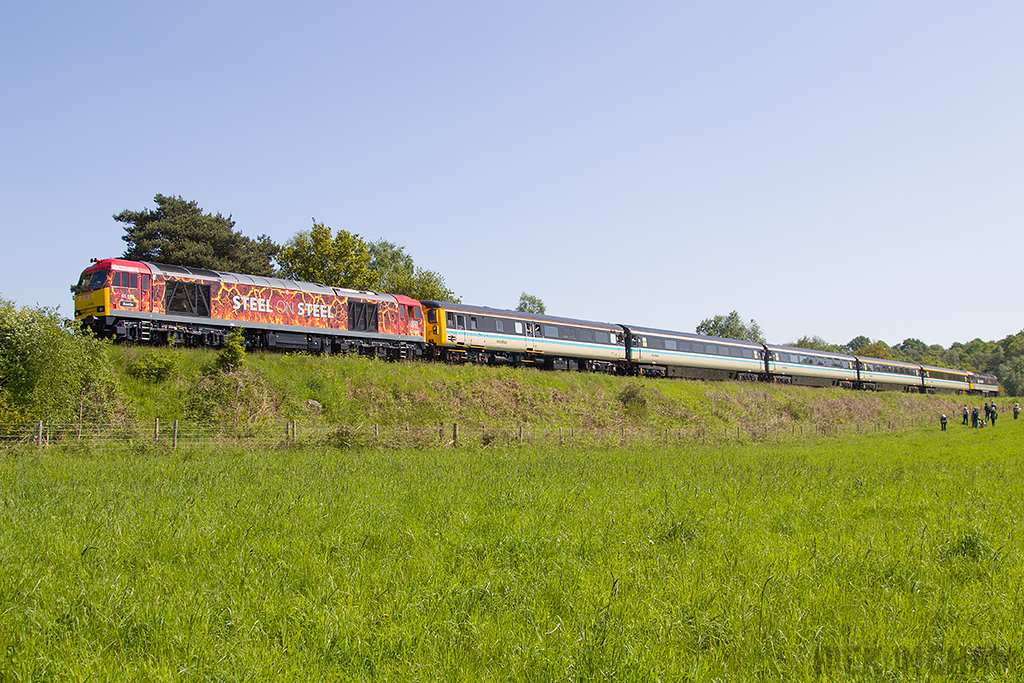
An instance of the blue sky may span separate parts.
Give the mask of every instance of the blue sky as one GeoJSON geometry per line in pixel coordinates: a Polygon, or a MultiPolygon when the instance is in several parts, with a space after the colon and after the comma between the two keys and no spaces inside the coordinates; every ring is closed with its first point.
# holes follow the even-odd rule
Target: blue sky
{"type": "Polygon", "coordinates": [[[934,343],[1000,338],[1021,330],[1020,283],[1024,197],[1024,4],[1017,2],[645,2],[436,2],[43,2],[6,6],[0,26],[0,232],[0,297],[73,311],[68,287],[92,258],[123,253],[122,227],[110,217],[124,209],[151,208],[155,193],[178,195],[234,218],[243,234],[282,241],[318,222],[403,245],[420,266],[439,271],[466,303],[513,308],[523,290],[541,297],[551,314],[690,331],[704,318],[735,311],[760,323],[770,341],[784,343],[814,333],[839,344],[861,334],[895,344],[910,336],[934,343]]]}

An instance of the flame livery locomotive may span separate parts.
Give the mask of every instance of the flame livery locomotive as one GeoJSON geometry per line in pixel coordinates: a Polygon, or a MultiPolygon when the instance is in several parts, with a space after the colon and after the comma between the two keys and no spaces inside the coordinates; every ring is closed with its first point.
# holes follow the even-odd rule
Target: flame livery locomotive
{"type": "Polygon", "coordinates": [[[721,338],[622,324],[614,324],[435,301],[419,301],[404,296],[352,290],[288,280],[117,259],[96,261],[82,273],[75,295],[75,318],[101,336],[143,343],[177,343],[193,346],[220,346],[231,329],[243,327],[248,348],[296,350],[324,353],[354,352],[389,359],[428,358],[452,362],[524,365],[560,370],[576,370],[702,379],[760,380],[811,386],[837,386],[857,389],[997,395],[999,382],[993,375],[903,362],[721,338]]]}

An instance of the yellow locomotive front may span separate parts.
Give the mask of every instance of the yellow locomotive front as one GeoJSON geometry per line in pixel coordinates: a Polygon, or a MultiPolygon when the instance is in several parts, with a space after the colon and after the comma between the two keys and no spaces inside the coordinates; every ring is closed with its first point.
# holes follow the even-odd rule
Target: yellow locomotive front
{"type": "Polygon", "coordinates": [[[79,282],[73,289],[75,294],[74,299],[75,319],[81,321],[90,316],[106,316],[110,310],[110,291],[109,287],[110,271],[96,268],[91,268],[83,272],[79,282]]]}

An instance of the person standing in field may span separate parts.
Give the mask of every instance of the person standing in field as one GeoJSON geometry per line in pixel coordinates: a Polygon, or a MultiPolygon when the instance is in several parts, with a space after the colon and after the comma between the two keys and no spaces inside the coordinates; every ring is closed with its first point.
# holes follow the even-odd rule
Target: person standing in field
{"type": "Polygon", "coordinates": [[[968,425],[969,415],[969,410],[966,404],[963,406],[962,417],[962,425],[968,425]]]}
{"type": "Polygon", "coordinates": [[[992,400],[990,408],[990,422],[993,427],[995,425],[997,416],[998,408],[994,400],[993,402],[992,400]]]}
{"type": "Polygon", "coordinates": [[[943,413],[940,418],[941,431],[946,431],[947,423],[947,416],[943,413]]]}
{"type": "Polygon", "coordinates": [[[976,407],[974,407],[971,412],[971,424],[972,428],[978,428],[979,418],[979,409],[976,407]]]}
{"type": "Polygon", "coordinates": [[[1016,402],[1013,408],[1013,413],[1015,421],[1017,418],[1018,420],[1018,418],[1020,411],[1020,407],[1019,402],[1016,402]]]}

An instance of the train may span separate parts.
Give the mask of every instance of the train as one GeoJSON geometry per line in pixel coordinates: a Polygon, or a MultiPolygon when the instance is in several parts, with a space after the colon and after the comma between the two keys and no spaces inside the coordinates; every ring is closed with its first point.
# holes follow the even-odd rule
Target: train
{"type": "Polygon", "coordinates": [[[713,380],[761,381],[819,387],[841,387],[861,390],[998,395],[998,379],[991,374],[696,334],[629,324],[608,323],[432,300],[421,301],[401,295],[340,288],[298,281],[123,259],[94,259],[75,285],[75,320],[101,337],[131,342],[220,347],[232,330],[243,329],[247,350],[273,349],[317,353],[354,353],[390,360],[426,359],[455,363],[526,366],[555,370],[713,380]]]}

